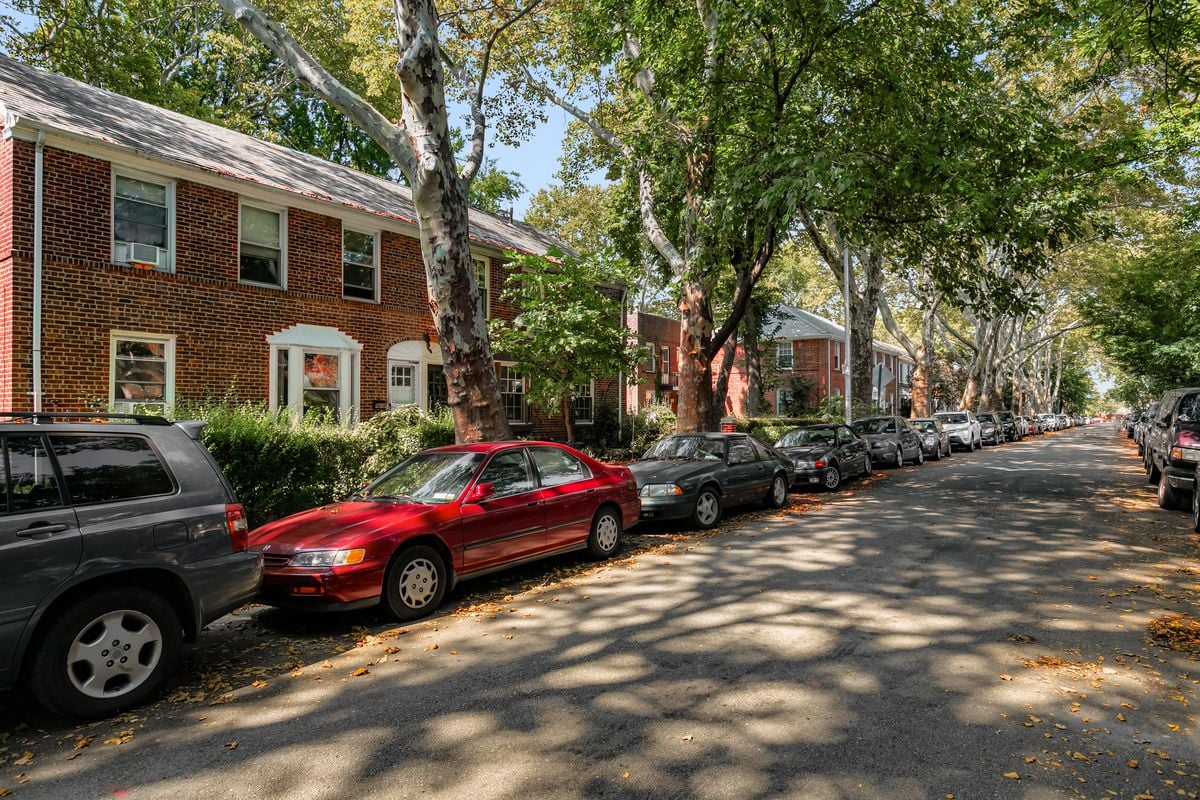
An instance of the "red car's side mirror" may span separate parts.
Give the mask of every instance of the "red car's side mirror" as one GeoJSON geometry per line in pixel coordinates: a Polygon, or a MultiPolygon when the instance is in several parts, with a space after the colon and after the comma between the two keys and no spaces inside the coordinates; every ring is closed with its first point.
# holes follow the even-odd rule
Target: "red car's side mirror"
{"type": "Polygon", "coordinates": [[[469,490],[465,498],[464,502],[469,503],[479,503],[495,494],[493,483],[478,483],[469,490]]]}

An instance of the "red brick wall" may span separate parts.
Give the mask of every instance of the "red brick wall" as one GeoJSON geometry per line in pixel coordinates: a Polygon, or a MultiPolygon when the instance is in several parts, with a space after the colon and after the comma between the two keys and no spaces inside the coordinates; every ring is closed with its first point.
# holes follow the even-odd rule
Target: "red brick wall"
{"type": "MultiPolygon", "coordinates": [[[[341,220],[301,209],[288,209],[288,291],[238,284],[238,196],[231,192],[182,180],[176,183],[176,257],[174,274],[111,264],[111,167],[107,162],[47,147],[43,290],[43,406],[48,409],[84,409],[109,400],[110,332],[118,330],[176,336],[175,384],[177,401],[227,397],[265,403],[270,369],[267,336],[299,323],[335,327],[361,343],[360,398],[363,416],[369,416],[374,405],[387,403],[386,357],[391,344],[430,336],[436,347],[419,244],[413,237],[386,232],[381,238],[381,303],[342,299],[341,220]]],[[[0,219],[12,218],[11,230],[12,258],[0,252],[0,410],[31,408],[32,208],[34,147],[14,140],[0,149],[0,219]]],[[[511,317],[513,312],[498,301],[506,271],[498,260],[490,263],[492,316],[511,317]]],[[[615,402],[617,388],[612,382],[598,382],[596,403],[615,402]]]]}
{"type": "Polygon", "coordinates": [[[632,413],[651,402],[656,395],[660,401],[673,407],[677,407],[677,392],[673,387],[678,385],[679,349],[681,338],[681,325],[679,320],[639,311],[631,313],[626,323],[641,345],[654,348],[655,372],[647,370],[647,359],[643,359],[636,374],[627,378],[629,385],[625,392],[627,409],[632,413]],[[669,368],[670,384],[665,385],[661,382],[662,368],[662,347],[669,348],[669,368]]]}

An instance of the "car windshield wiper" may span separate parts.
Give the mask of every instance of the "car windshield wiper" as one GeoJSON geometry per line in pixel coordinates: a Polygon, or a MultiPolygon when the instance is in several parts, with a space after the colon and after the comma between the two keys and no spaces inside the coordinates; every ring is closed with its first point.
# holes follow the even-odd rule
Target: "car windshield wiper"
{"type": "Polygon", "coordinates": [[[371,494],[368,499],[377,500],[382,500],[404,502],[418,504],[425,504],[424,501],[407,494],[371,494]]]}

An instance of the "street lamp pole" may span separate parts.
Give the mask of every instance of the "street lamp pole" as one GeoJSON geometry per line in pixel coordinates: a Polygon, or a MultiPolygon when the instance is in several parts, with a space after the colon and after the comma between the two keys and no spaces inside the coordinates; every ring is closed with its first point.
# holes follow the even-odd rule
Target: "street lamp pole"
{"type": "Polygon", "coordinates": [[[853,421],[853,410],[851,380],[852,376],[852,366],[850,314],[851,309],[850,296],[850,254],[848,245],[843,241],[843,275],[844,285],[843,289],[844,301],[844,345],[845,357],[843,361],[843,365],[846,425],[850,425],[853,421]]]}

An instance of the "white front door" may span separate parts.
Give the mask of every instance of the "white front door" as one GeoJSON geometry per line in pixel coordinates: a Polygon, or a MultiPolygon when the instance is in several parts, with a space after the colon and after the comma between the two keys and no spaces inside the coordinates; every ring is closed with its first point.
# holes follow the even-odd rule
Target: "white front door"
{"type": "Polygon", "coordinates": [[[389,408],[393,410],[405,405],[417,404],[417,387],[418,365],[413,362],[393,360],[388,361],[388,394],[389,408]]]}

